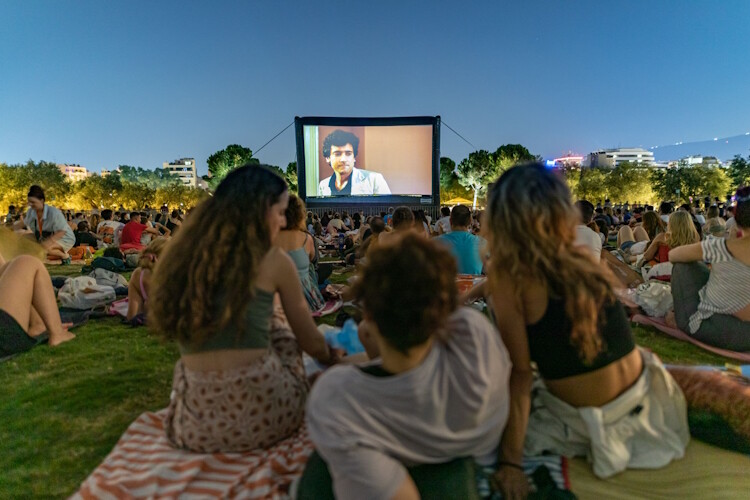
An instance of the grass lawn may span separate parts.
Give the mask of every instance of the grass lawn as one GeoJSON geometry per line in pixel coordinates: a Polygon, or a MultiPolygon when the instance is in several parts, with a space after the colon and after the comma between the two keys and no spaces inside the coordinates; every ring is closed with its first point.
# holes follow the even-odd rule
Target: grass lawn
{"type": "MultiPolygon", "coordinates": [[[[165,408],[169,399],[173,366],[179,355],[175,345],[163,343],[149,334],[147,329],[124,326],[116,317],[91,321],[75,330],[76,339],[53,350],[45,345],[0,364],[0,465],[0,498],[34,497],[43,498],[69,496],[110,451],[126,428],[140,413],[165,408]]],[[[634,330],[638,343],[655,351],[667,363],[724,365],[728,360],[700,350],[689,344],[671,339],[651,329],[638,327],[634,330]]],[[[52,275],[80,275],[80,266],[58,266],[49,268],[52,275]]],[[[348,275],[333,274],[331,282],[345,282],[348,275]]],[[[326,323],[333,323],[333,315],[322,319],[326,323]]]]}

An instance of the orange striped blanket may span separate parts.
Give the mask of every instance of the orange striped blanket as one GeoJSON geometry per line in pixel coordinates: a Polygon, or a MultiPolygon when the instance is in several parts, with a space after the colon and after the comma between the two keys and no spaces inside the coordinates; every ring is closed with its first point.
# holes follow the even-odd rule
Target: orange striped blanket
{"type": "Polygon", "coordinates": [[[304,426],[294,435],[280,442],[270,449],[256,452],[217,454],[200,454],[174,448],[167,441],[163,426],[166,409],[156,413],[148,412],[141,415],[131,424],[112,451],[82,484],[80,489],[72,498],[77,499],[142,498],[222,498],[273,499],[287,497],[291,483],[301,476],[313,447],[304,426]]]}

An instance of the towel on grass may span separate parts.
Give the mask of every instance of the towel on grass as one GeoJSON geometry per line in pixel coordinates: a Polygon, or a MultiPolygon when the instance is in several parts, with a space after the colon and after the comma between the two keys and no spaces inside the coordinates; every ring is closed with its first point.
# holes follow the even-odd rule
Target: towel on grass
{"type": "Polygon", "coordinates": [[[750,363],[750,352],[742,352],[732,351],[708,345],[696,339],[692,336],[678,329],[667,325],[664,318],[654,318],[639,314],[635,314],[631,319],[632,322],[642,325],[652,326],[664,333],[676,339],[686,341],[695,345],[705,350],[728,358],[750,363]]]}
{"type": "Polygon", "coordinates": [[[287,498],[289,488],[292,481],[300,477],[313,447],[304,426],[294,435],[278,443],[270,449],[243,453],[200,454],[174,448],[167,440],[163,426],[166,409],[156,413],[150,412],[142,414],[131,424],[110,453],[82,484],[80,490],[71,498],[76,499],[129,498],[244,498],[248,499],[265,498],[287,498]]]}

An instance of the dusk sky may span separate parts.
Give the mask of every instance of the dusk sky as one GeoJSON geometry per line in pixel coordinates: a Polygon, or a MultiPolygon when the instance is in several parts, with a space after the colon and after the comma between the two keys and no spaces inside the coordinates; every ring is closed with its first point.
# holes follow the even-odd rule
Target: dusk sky
{"type": "MultiPolygon", "coordinates": [[[[81,164],[95,171],[123,164],[152,168],[179,157],[196,157],[200,175],[206,173],[207,156],[235,142],[255,150],[298,116],[390,116],[437,115],[479,148],[493,150],[503,143],[519,143],[546,157],[607,147],[647,147],[738,135],[750,131],[750,1],[604,1],[378,2],[78,1],[4,0],[0,5],[0,162],[19,163],[30,159],[81,164]]],[[[293,126],[258,155],[262,162],[284,166],[295,158],[293,126]]],[[[441,154],[460,162],[473,149],[443,127],[441,154]]]]}

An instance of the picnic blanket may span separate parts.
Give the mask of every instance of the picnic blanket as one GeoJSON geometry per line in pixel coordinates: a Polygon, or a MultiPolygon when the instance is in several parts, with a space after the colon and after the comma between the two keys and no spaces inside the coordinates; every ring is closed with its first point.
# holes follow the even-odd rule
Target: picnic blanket
{"type": "Polygon", "coordinates": [[[597,478],[593,473],[589,464],[582,458],[571,459],[569,463],[569,472],[572,492],[581,500],[592,499],[655,499],[678,498],[690,499],[697,498],[725,499],[747,498],[750,491],[750,457],[720,449],[693,439],[689,444],[684,458],[673,462],[661,469],[645,470],[629,470],[605,480],[597,478]]]}
{"type": "Polygon", "coordinates": [[[750,363],[750,352],[740,352],[728,350],[712,346],[701,342],[690,335],[678,329],[667,325],[664,318],[654,318],[639,314],[635,314],[631,319],[632,322],[642,325],[652,326],[671,337],[691,343],[705,350],[728,358],[750,363]]]}
{"type": "Polygon", "coordinates": [[[80,490],[71,498],[76,499],[129,498],[207,498],[266,499],[287,498],[291,482],[301,476],[313,446],[304,426],[295,434],[267,450],[239,453],[200,454],[174,448],[167,441],[163,425],[166,409],[155,413],[145,412],[131,424],[110,453],[82,484],[80,490]]]}

